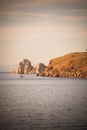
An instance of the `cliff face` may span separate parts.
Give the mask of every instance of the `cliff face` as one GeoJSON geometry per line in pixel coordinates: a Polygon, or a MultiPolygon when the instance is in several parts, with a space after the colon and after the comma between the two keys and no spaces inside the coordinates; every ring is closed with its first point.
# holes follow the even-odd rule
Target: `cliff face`
{"type": "Polygon", "coordinates": [[[20,62],[18,66],[13,72],[15,74],[29,74],[33,68],[33,66],[32,66],[30,61],[28,59],[24,59],[24,60],[20,62]]]}
{"type": "Polygon", "coordinates": [[[87,52],[80,52],[78,53],[71,53],[64,56],[60,57],[50,60],[50,61],[48,65],[45,69],[46,70],[43,70],[40,74],[39,72],[39,76],[43,76],[58,77],[66,77],[81,78],[87,78],[87,52]]]}

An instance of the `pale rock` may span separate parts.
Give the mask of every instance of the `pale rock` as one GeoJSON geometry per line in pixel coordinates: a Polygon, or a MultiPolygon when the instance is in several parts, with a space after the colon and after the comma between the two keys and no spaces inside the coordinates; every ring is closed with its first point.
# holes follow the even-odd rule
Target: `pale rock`
{"type": "Polygon", "coordinates": [[[13,72],[15,74],[29,74],[32,70],[33,68],[30,61],[28,59],[24,59],[24,60],[20,62],[18,66],[13,72]]]}
{"type": "Polygon", "coordinates": [[[36,65],[33,69],[31,73],[36,74],[41,73],[41,71],[42,71],[47,67],[42,63],[40,63],[36,65]]]}

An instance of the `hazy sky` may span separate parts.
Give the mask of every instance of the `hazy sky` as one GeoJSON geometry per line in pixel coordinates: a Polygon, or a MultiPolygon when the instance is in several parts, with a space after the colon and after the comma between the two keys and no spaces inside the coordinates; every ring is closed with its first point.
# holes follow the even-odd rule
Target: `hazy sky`
{"type": "Polygon", "coordinates": [[[87,47],[87,0],[0,0],[0,65],[18,64],[21,60],[25,58],[29,59],[32,63],[34,65],[40,62],[42,62],[46,64],[47,65],[50,59],[66,54],[70,52],[84,51],[87,47]]]}

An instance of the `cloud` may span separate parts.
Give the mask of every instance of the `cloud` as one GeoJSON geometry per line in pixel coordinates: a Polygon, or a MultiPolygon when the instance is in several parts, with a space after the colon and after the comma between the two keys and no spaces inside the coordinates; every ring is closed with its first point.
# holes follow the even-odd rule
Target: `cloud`
{"type": "MultiPolygon", "coordinates": [[[[1,17],[0,24],[0,29],[2,26],[3,33],[4,35],[6,30],[6,36],[9,29],[9,27],[15,27],[16,25],[16,30],[17,28],[18,26],[22,28],[24,27],[22,26],[35,26],[39,27],[37,29],[37,31],[40,26],[43,30],[43,27],[41,26],[45,26],[45,28],[49,25],[51,25],[50,29],[52,27],[56,28],[55,27],[55,25],[62,28],[63,25],[64,27],[64,28],[68,26],[71,28],[70,26],[78,28],[81,26],[87,29],[87,8],[85,8],[87,5],[87,0],[21,0],[21,2],[18,0],[4,0],[0,1],[0,19],[1,17]],[[7,29],[4,28],[8,27],[7,28],[7,29]]],[[[84,32],[81,35],[83,34],[85,36],[84,30],[80,32],[84,32]]],[[[20,32],[21,29],[20,29],[16,31],[20,32]]],[[[60,30],[60,36],[61,34],[61,28],[60,30]]],[[[24,32],[26,32],[25,29],[24,30],[23,28],[24,32]]],[[[73,36],[73,34],[70,34],[69,32],[69,34],[73,36]]],[[[10,34],[11,34],[11,30],[9,33],[10,34]]],[[[21,39],[21,34],[20,37],[21,39]]],[[[57,29],[59,29],[58,27],[57,29]]],[[[14,29],[12,31],[14,33],[13,31],[14,29]]],[[[86,30],[85,32],[87,32],[86,30]]],[[[67,31],[67,28],[66,29],[67,31]]],[[[1,32],[2,34],[2,31],[1,32]]],[[[4,36],[3,37],[4,39],[4,36]]],[[[27,37],[28,39],[28,36],[27,37]]]]}
{"type": "Polygon", "coordinates": [[[21,16],[21,12],[23,15],[30,13],[41,13],[39,12],[46,13],[59,13],[63,12],[63,14],[66,13],[73,12],[70,10],[85,10],[87,15],[87,0],[20,0],[22,1],[18,0],[1,0],[0,3],[0,16],[3,16],[1,15],[6,16],[7,14],[7,17],[9,12],[10,17],[13,12],[13,16],[18,13],[18,15],[20,14],[21,16]]]}
{"type": "Polygon", "coordinates": [[[82,10],[86,10],[86,14],[87,12],[87,0],[20,0],[22,1],[18,0],[1,0],[0,3],[0,15],[5,15],[6,17],[6,13],[8,17],[8,13],[11,14],[10,12],[13,12],[13,17],[16,12],[16,16],[18,12],[18,14],[24,13],[22,14],[26,13],[24,14],[33,13],[39,13],[41,12],[44,13],[42,12],[47,13],[57,13],[62,12],[66,10],[69,10],[67,11],[68,13],[72,11],[70,10],[76,10],[76,9],[80,10],[78,9],[82,10]]]}
{"type": "Polygon", "coordinates": [[[18,10],[14,11],[8,11],[0,12],[0,16],[1,18],[0,22],[1,26],[4,25],[2,26],[6,25],[10,25],[11,27],[11,25],[18,24],[18,25],[21,24],[50,24],[50,23],[52,24],[56,24],[60,22],[78,22],[78,25],[80,21],[81,22],[86,23],[87,21],[87,11],[83,10],[84,11],[80,10],[69,10],[71,11],[64,9],[66,10],[61,11],[49,12],[44,11],[42,12],[34,12],[30,11],[32,12],[16,11],[18,10]]]}
{"type": "Polygon", "coordinates": [[[17,9],[22,9],[28,7],[30,8],[37,7],[37,9],[41,7],[43,7],[48,6],[46,7],[55,6],[53,5],[58,6],[69,7],[69,6],[73,7],[77,6],[76,7],[78,6],[79,8],[79,6],[83,8],[87,7],[87,0],[20,0],[22,1],[18,0],[11,0],[13,1],[9,0],[4,0],[0,1],[0,6],[1,6],[0,10],[4,10],[17,9]]]}

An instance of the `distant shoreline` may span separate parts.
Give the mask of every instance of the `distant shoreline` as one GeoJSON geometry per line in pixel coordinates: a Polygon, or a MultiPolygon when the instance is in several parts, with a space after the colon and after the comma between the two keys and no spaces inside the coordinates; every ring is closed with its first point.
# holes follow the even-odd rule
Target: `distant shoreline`
{"type": "Polygon", "coordinates": [[[11,74],[13,72],[0,72],[0,74],[11,74]]]}

